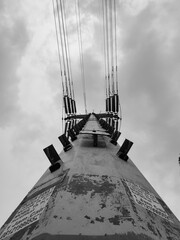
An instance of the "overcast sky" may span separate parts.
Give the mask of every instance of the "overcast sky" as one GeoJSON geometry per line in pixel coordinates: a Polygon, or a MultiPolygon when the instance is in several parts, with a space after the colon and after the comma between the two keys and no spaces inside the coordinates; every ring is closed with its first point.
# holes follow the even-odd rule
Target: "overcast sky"
{"type": "MultiPolygon", "coordinates": [[[[178,218],[180,218],[180,168],[177,163],[180,151],[180,67],[180,0],[118,0],[117,5],[118,17],[117,21],[118,29],[118,55],[119,77],[119,88],[123,117],[121,132],[120,145],[126,137],[134,143],[129,155],[136,165],[178,218]]],[[[51,0],[36,1],[28,0],[0,0],[0,7],[0,144],[1,148],[0,175],[0,188],[1,192],[0,205],[0,224],[1,226],[48,167],[49,163],[42,150],[47,146],[53,143],[59,153],[62,148],[57,138],[62,132],[62,92],[59,74],[57,49],[51,0]]],[[[87,101],[88,111],[104,111],[104,86],[103,69],[104,71],[101,1],[93,0],[81,0],[80,7],[82,22],[82,33],[84,56],[87,101]]],[[[75,30],[75,16],[74,1],[68,0],[67,20],[72,68],[77,107],[80,113],[84,112],[82,89],[80,74],[77,38],[75,30]]]]}

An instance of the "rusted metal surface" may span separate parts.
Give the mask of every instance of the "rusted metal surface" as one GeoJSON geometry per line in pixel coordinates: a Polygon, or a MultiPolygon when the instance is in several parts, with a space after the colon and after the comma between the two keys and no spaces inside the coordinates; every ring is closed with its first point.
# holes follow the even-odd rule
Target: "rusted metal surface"
{"type": "MultiPolygon", "coordinates": [[[[60,156],[64,163],[61,168],[51,174],[48,169],[33,188],[23,200],[4,225],[1,230],[0,235],[0,239],[25,240],[87,239],[144,240],[180,240],[180,224],[178,220],[156,192],[143,176],[130,159],[126,162],[116,156],[119,146],[115,146],[110,143],[110,138],[102,135],[98,135],[98,143],[97,147],[93,147],[93,138],[91,134],[78,135],[78,139],[73,142],[73,148],[67,152],[62,152],[60,156]]],[[[94,118],[90,117],[89,121],[85,127],[84,131],[90,130],[103,131],[94,118]]]]}

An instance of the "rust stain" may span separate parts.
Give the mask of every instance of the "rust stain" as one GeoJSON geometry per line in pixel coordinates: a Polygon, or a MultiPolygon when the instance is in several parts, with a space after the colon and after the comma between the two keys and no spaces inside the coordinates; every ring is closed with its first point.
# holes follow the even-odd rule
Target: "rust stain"
{"type": "Polygon", "coordinates": [[[156,230],[160,238],[162,238],[162,236],[159,230],[158,229],[157,227],[156,230]]]}
{"type": "Polygon", "coordinates": [[[156,231],[153,225],[148,222],[147,225],[148,229],[156,236],[158,235],[156,232],[156,231]]]}
{"type": "Polygon", "coordinates": [[[154,240],[153,238],[149,237],[144,234],[139,234],[131,232],[126,233],[128,234],[116,234],[110,235],[104,234],[104,236],[86,235],[80,235],[82,234],[76,235],[53,235],[46,233],[40,235],[32,239],[33,240],[60,240],[58,239],[65,240],[154,240]]]}
{"type": "Polygon", "coordinates": [[[104,217],[99,216],[101,217],[96,217],[95,220],[99,222],[104,222],[104,217]]]}
{"type": "Polygon", "coordinates": [[[115,217],[109,218],[109,222],[112,223],[114,224],[112,225],[120,225],[120,216],[118,215],[113,216],[115,217]]]}
{"type": "Polygon", "coordinates": [[[116,188],[116,184],[112,183],[110,183],[109,178],[108,176],[103,176],[99,177],[99,175],[97,179],[95,178],[98,176],[94,175],[80,175],[76,174],[78,175],[73,175],[72,179],[67,188],[67,191],[73,193],[71,194],[80,195],[86,195],[90,190],[91,192],[91,197],[93,197],[96,193],[101,194],[105,196],[107,196],[112,193],[115,188],[116,188]]]}
{"type": "Polygon", "coordinates": [[[130,216],[130,212],[127,208],[123,207],[122,206],[121,211],[123,215],[124,216],[129,217],[130,216]]]}
{"type": "Polygon", "coordinates": [[[100,202],[101,209],[106,208],[106,204],[103,202],[101,204],[100,202]]]}
{"type": "Polygon", "coordinates": [[[55,239],[69,240],[74,239],[81,240],[97,240],[105,239],[108,240],[152,240],[156,239],[171,240],[179,240],[178,236],[180,235],[179,229],[176,229],[174,225],[166,220],[159,217],[157,219],[155,214],[145,209],[141,212],[137,206],[126,183],[122,181],[118,178],[105,175],[76,174],[71,177],[70,181],[67,175],[63,182],[58,182],[54,185],[56,186],[46,207],[39,221],[21,230],[12,236],[9,240],[57,240],[55,239]],[[61,234],[57,234],[53,235],[49,234],[40,234],[38,237],[36,234],[43,231],[43,229],[48,229],[50,223],[50,219],[52,220],[51,224],[55,224],[61,234]],[[73,231],[70,235],[65,235],[66,231],[63,232],[62,224],[65,224],[70,231],[72,227],[76,226],[78,233],[75,235],[73,231]],[[86,232],[85,228],[93,229],[92,232],[92,236],[84,234],[86,232]],[[120,229],[123,227],[127,228],[126,234],[122,234],[120,229]],[[97,236],[95,235],[99,233],[99,225],[103,229],[102,234],[97,236]],[[105,227],[110,225],[111,232],[105,227]],[[91,207],[96,206],[94,210],[91,211],[91,207]],[[142,233],[137,234],[138,231],[142,233]],[[77,216],[78,213],[81,216],[77,216]]]}

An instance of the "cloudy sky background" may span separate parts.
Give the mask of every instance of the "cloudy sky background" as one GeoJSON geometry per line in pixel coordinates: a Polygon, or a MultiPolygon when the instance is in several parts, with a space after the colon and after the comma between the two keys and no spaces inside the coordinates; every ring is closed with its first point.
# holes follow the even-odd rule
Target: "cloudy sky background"
{"type": "MultiPolygon", "coordinates": [[[[62,92],[59,74],[57,49],[51,0],[36,1],[26,0],[0,0],[0,144],[1,148],[0,175],[0,225],[2,225],[50,164],[41,149],[53,143],[59,153],[62,148],[57,138],[62,132],[62,92]]],[[[129,155],[133,161],[174,213],[180,220],[180,168],[177,163],[180,151],[180,103],[180,30],[179,26],[180,18],[180,0],[118,0],[118,54],[119,76],[119,87],[123,116],[120,144],[127,138],[135,142],[129,155]]],[[[104,110],[104,82],[103,73],[104,69],[103,50],[101,1],[93,0],[82,0],[80,4],[82,23],[82,31],[87,100],[88,112],[94,111],[99,112],[104,110]]],[[[71,57],[72,57],[72,69],[77,106],[80,113],[84,113],[84,108],[80,75],[78,48],[76,31],[74,1],[69,0],[67,4],[67,19],[71,57]]]]}

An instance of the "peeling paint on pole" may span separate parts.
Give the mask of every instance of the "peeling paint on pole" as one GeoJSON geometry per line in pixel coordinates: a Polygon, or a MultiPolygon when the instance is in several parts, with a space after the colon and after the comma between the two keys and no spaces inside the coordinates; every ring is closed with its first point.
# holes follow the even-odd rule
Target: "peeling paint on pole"
{"type": "Polygon", "coordinates": [[[90,118],[90,122],[85,126],[84,131],[90,131],[87,133],[79,134],[77,140],[73,142],[73,148],[67,152],[62,152],[60,156],[63,162],[61,168],[52,173],[48,169],[32,189],[23,200],[1,229],[0,234],[0,240],[52,240],[89,239],[98,240],[102,239],[111,240],[180,240],[180,224],[178,220],[137,168],[129,158],[127,162],[119,158],[116,154],[119,149],[119,145],[115,146],[111,144],[109,136],[103,135],[103,131],[94,118],[90,118]],[[98,145],[94,148],[92,132],[90,127],[101,133],[98,137],[98,145]]]}

